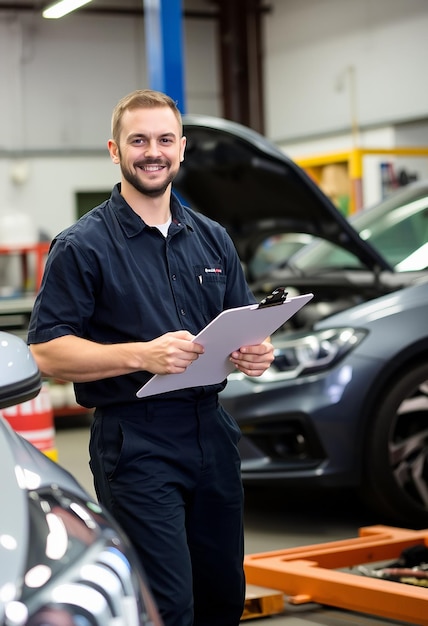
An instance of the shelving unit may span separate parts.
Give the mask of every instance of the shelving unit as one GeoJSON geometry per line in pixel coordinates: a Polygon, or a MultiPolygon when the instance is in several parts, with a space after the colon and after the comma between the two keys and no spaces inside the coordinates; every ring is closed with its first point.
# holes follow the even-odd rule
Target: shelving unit
{"type": "Polygon", "coordinates": [[[46,257],[50,246],[49,242],[43,242],[30,245],[4,245],[0,246],[0,256],[12,257],[13,256],[19,256],[21,263],[21,289],[22,293],[33,292],[37,292],[40,287],[46,257]],[[34,261],[34,274],[31,270],[31,261],[32,257],[34,261]]]}
{"type": "Polygon", "coordinates": [[[428,147],[398,147],[393,149],[381,148],[356,148],[346,151],[341,151],[298,158],[295,158],[296,163],[301,167],[314,179],[317,184],[321,184],[323,171],[326,166],[333,165],[342,166],[346,168],[348,175],[350,187],[349,207],[348,214],[351,215],[364,207],[363,189],[364,165],[364,157],[369,156],[383,156],[391,158],[400,157],[411,157],[424,158],[428,159],[428,147]]]}
{"type": "Polygon", "coordinates": [[[12,284],[7,283],[1,285],[0,298],[0,330],[11,332],[25,338],[32,309],[34,305],[35,296],[41,284],[46,257],[48,253],[50,244],[46,242],[32,244],[20,245],[16,244],[0,245],[0,261],[6,261],[1,266],[8,270],[7,262],[14,259],[19,261],[13,268],[17,273],[13,277],[12,284]]]}

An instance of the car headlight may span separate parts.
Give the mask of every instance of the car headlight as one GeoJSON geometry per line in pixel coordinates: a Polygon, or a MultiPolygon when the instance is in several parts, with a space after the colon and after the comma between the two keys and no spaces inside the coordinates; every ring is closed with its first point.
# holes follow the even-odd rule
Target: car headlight
{"type": "Polygon", "coordinates": [[[295,378],[301,375],[312,373],[331,367],[359,344],[368,333],[364,330],[349,327],[345,328],[334,328],[306,333],[300,333],[286,334],[281,337],[273,337],[274,351],[274,360],[270,368],[256,380],[263,382],[277,381],[295,378]]]}
{"type": "Polygon", "coordinates": [[[3,618],[0,622],[5,626],[113,626],[160,626],[161,622],[139,564],[126,536],[96,503],[84,500],[54,486],[28,492],[28,524],[29,540],[22,579],[8,586],[0,591],[0,612],[3,618]]]}

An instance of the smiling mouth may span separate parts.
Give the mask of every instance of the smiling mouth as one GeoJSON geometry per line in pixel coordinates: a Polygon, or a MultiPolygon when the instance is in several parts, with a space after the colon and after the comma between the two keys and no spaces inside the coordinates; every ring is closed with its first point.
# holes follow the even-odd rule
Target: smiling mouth
{"type": "Polygon", "coordinates": [[[155,172],[163,170],[165,166],[163,165],[140,165],[142,166],[137,166],[144,171],[149,172],[155,172]]]}
{"type": "Polygon", "coordinates": [[[135,167],[145,172],[150,173],[154,173],[159,172],[163,170],[167,167],[167,163],[160,161],[139,161],[135,163],[135,167]]]}

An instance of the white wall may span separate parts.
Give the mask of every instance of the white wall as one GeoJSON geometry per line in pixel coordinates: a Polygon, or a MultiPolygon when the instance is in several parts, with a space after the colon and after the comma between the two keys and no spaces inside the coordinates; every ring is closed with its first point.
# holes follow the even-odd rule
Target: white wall
{"type": "MultiPolygon", "coordinates": [[[[367,148],[385,148],[421,146],[428,148],[428,84],[425,80],[425,63],[428,56],[428,1],[419,0],[272,0],[273,11],[265,18],[266,65],[265,80],[267,135],[293,158],[350,150],[354,147],[367,148]]],[[[364,158],[363,202],[366,207],[381,199],[380,164],[386,160],[392,163],[396,171],[403,169],[420,177],[428,177],[428,158],[369,156],[364,158]]]]}
{"type": "Polygon", "coordinates": [[[107,151],[101,156],[57,157],[41,157],[19,160],[0,160],[0,187],[3,191],[2,211],[9,214],[15,210],[30,216],[37,229],[52,237],[76,219],[77,211],[75,193],[80,192],[109,190],[119,179],[119,170],[111,161],[107,151]],[[13,183],[15,169],[24,168],[23,182],[13,183]]]}
{"type": "Polygon", "coordinates": [[[393,124],[428,117],[428,84],[425,78],[425,66],[428,55],[428,4],[426,0],[272,0],[273,11],[265,17],[267,134],[277,142],[293,142],[309,136],[333,133],[350,129],[353,116],[362,129],[368,126],[393,124]]]}
{"type": "MultiPolygon", "coordinates": [[[[118,99],[135,88],[147,87],[144,23],[142,18],[74,13],[61,20],[45,20],[38,14],[0,12],[0,77],[2,89],[0,124],[0,147],[12,150],[35,150],[87,148],[102,148],[108,138],[111,112],[118,99]]],[[[187,108],[195,113],[218,114],[219,108],[218,81],[215,36],[215,22],[210,20],[186,19],[184,23],[185,70],[187,108]]]]}
{"type": "MultiPolygon", "coordinates": [[[[38,228],[53,236],[76,219],[75,192],[108,189],[119,179],[119,170],[111,163],[106,146],[110,133],[111,112],[118,99],[133,89],[147,87],[143,18],[72,14],[61,20],[44,20],[39,14],[27,12],[0,12],[0,82],[2,86],[0,102],[0,214],[15,211],[29,213],[38,228]]],[[[185,71],[187,111],[218,116],[220,107],[215,21],[186,18],[184,22],[185,71]]]]}

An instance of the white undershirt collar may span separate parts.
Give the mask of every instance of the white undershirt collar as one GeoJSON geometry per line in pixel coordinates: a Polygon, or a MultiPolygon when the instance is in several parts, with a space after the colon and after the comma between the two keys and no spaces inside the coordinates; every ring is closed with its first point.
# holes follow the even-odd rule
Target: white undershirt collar
{"type": "Polygon", "coordinates": [[[154,227],[158,229],[163,235],[165,237],[167,236],[169,227],[171,223],[172,219],[170,214],[168,221],[164,223],[159,225],[154,225],[154,227]]]}

